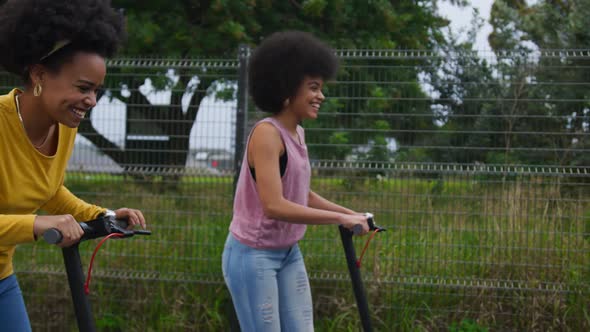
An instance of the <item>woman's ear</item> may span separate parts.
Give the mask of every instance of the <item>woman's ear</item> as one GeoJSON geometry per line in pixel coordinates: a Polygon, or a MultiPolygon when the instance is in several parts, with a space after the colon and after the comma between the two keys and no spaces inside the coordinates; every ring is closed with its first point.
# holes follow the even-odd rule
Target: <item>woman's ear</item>
{"type": "Polygon", "coordinates": [[[290,103],[290,99],[288,97],[283,103],[283,109],[288,107],[290,103]]]}
{"type": "Polygon", "coordinates": [[[39,85],[43,83],[45,75],[47,74],[45,67],[39,64],[36,64],[30,67],[29,74],[30,81],[32,85],[32,86],[39,85]]]}

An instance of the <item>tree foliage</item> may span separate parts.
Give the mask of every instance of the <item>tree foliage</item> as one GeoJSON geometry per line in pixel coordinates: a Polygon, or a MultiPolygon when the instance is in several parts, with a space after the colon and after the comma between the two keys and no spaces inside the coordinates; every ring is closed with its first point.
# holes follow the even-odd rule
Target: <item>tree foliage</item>
{"type": "MultiPolygon", "coordinates": [[[[538,100],[546,100],[546,102],[528,103],[519,103],[522,113],[544,117],[542,130],[547,132],[564,133],[561,135],[539,135],[531,138],[527,145],[553,148],[558,152],[535,155],[524,161],[532,163],[552,163],[560,165],[579,165],[588,160],[578,149],[590,146],[587,138],[589,117],[588,90],[584,84],[576,84],[587,82],[588,58],[562,57],[542,57],[533,65],[525,63],[518,66],[512,65],[501,68],[502,73],[513,78],[512,91],[520,90],[523,94],[513,93],[521,99],[538,100]],[[544,84],[526,84],[531,82],[544,84]]],[[[528,6],[522,1],[496,1],[492,8],[491,21],[494,26],[494,33],[489,38],[495,50],[510,48],[528,56],[538,50],[567,50],[587,49],[590,45],[590,33],[587,28],[590,21],[588,1],[544,0],[528,6]]],[[[525,130],[538,130],[535,126],[535,121],[515,119],[515,125],[525,130]]]]}
{"type": "MultiPolygon", "coordinates": [[[[176,58],[236,58],[238,45],[245,44],[255,47],[259,41],[275,31],[295,29],[311,32],[335,48],[343,49],[429,49],[445,41],[441,29],[450,23],[438,15],[435,1],[414,1],[410,0],[394,1],[379,0],[361,1],[335,0],[295,0],[283,1],[261,0],[188,0],[176,1],[148,0],[144,1],[114,0],[111,4],[125,11],[129,33],[129,40],[123,52],[124,56],[143,57],[152,55],[176,58]]],[[[170,136],[169,150],[186,152],[179,154],[162,154],[159,164],[169,166],[184,166],[189,146],[189,134],[196,117],[200,103],[215,82],[215,78],[201,79],[196,93],[192,94],[188,112],[183,112],[180,101],[186,92],[191,75],[199,76],[199,72],[180,71],[176,73],[182,78],[172,87],[172,105],[165,107],[154,107],[136,88],[143,82],[118,82],[128,85],[133,95],[121,99],[127,101],[128,111],[140,118],[157,120],[149,126],[160,126],[157,131],[170,136]],[[158,122],[158,114],[173,122],[186,124],[173,126],[164,121],[158,122]]],[[[143,157],[141,153],[129,153],[113,144],[99,134],[90,122],[86,122],[82,133],[121,165],[149,165],[154,162],[143,157]]],[[[334,131],[317,137],[324,142],[375,143],[374,156],[387,157],[383,152],[383,133],[371,138],[334,131]]],[[[407,91],[384,91],[378,86],[366,86],[367,94],[381,94],[384,98],[398,95],[422,93],[417,85],[407,87],[407,91]]],[[[341,158],[350,152],[350,148],[342,147],[333,151],[320,148],[313,152],[320,158],[341,158]]],[[[354,112],[386,112],[393,109],[391,105],[353,104],[354,112]]],[[[357,125],[364,128],[393,128],[400,125],[393,121],[388,124],[371,119],[363,119],[359,117],[357,125]]],[[[339,117],[333,117],[314,124],[319,128],[338,128],[339,117]]],[[[344,76],[353,74],[360,78],[370,79],[373,74],[365,71],[357,73],[343,72],[344,76]]],[[[416,81],[417,71],[403,73],[403,80],[416,81]]],[[[459,5],[464,5],[466,1],[451,1],[459,5]]],[[[411,142],[413,138],[404,136],[405,141],[411,142]]],[[[159,87],[169,84],[163,79],[159,87]]],[[[332,106],[339,104],[336,99],[332,106]]],[[[164,68],[159,77],[164,76],[164,68]]]]}
{"type": "Polygon", "coordinates": [[[422,49],[431,47],[433,43],[443,39],[440,29],[449,23],[440,17],[435,10],[436,1],[392,1],[382,0],[360,1],[336,0],[208,0],[190,0],[176,1],[148,0],[139,2],[132,0],[114,0],[112,5],[126,9],[130,38],[126,53],[134,55],[145,55],[154,54],[181,57],[233,57],[239,44],[243,43],[254,46],[264,37],[278,30],[293,29],[308,31],[327,41],[336,48],[399,48],[422,49]]]}
{"type": "Polygon", "coordinates": [[[490,20],[493,30],[488,39],[494,53],[494,61],[487,61],[469,52],[472,43],[447,43],[441,50],[446,54],[461,54],[435,64],[435,69],[429,74],[430,82],[440,96],[433,103],[447,114],[439,131],[432,139],[436,141],[433,145],[459,147],[464,149],[434,149],[417,153],[418,157],[426,155],[435,161],[472,163],[476,162],[509,164],[578,165],[587,164],[588,158],[581,153],[590,146],[587,138],[590,112],[587,87],[582,83],[587,82],[588,57],[567,56],[568,50],[588,49],[590,33],[584,27],[590,23],[587,1],[566,1],[544,0],[530,6],[523,0],[496,0],[492,7],[490,20]],[[536,56],[540,50],[566,50],[554,56],[536,56]]]}

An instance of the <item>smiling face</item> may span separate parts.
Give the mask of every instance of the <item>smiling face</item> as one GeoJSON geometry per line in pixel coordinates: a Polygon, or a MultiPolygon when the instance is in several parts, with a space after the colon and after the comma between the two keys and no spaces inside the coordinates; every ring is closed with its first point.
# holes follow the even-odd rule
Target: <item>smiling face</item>
{"type": "Polygon", "coordinates": [[[322,103],[324,101],[325,97],[322,92],[324,82],[322,78],[306,77],[300,85],[296,95],[289,100],[288,108],[294,112],[301,120],[306,119],[316,119],[322,103]]]}
{"type": "Polygon", "coordinates": [[[106,73],[106,66],[104,58],[96,54],[79,52],[73,56],[72,61],[65,63],[56,74],[40,69],[36,71],[35,79],[33,79],[33,87],[36,82],[41,82],[42,87],[42,91],[39,102],[41,106],[52,120],[72,128],[78,127],[86,113],[96,105],[97,94],[103,83],[106,73]]]}

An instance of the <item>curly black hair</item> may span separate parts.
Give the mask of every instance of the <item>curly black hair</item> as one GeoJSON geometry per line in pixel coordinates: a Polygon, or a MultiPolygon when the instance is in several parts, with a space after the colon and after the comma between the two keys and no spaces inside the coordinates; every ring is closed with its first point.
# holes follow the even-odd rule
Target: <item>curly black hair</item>
{"type": "Polygon", "coordinates": [[[126,36],[124,19],[122,14],[112,8],[109,0],[76,0],[66,1],[44,0],[8,0],[0,8],[0,67],[7,71],[21,76],[25,82],[29,81],[29,70],[32,65],[41,64],[56,72],[60,69],[63,64],[69,62],[77,52],[82,51],[97,54],[106,58],[113,56],[126,36]],[[64,41],[68,41],[67,45],[47,56],[58,43],[64,41]]]}
{"type": "Polygon", "coordinates": [[[262,41],[260,45],[254,50],[249,62],[249,92],[255,104],[260,110],[276,114],[280,112],[286,99],[295,96],[300,85],[306,76],[311,77],[318,77],[326,80],[334,78],[338,69],[338,59],[333,49],[310,33],[299,31],[285,31],[274,33],[262,41]]]}

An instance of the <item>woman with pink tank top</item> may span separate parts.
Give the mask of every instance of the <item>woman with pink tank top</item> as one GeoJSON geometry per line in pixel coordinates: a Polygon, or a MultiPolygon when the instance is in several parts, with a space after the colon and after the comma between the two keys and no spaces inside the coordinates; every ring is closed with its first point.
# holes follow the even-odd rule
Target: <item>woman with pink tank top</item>
{"type": "Polygon", "coordinates": [[[306,119],[315,119],[325,98],[322,92],[324,81],[335,77],[339,61],[331,48],[310,34],[298,31],[273,33],[254,50],[249,66],[250,95],[258,108],[273,115],[258,122],[251,131],[244,156],[235,194],[233,216],[222,257],[222,267],[225,281],[229,289],[242,331],[313,331],[313,310],[308,277],[298,242],[305,235],[306,225],[342,225],[350,229],[359,224],[363,226],[363,233],[369,232],[365,216],[329,201],[310,189],[311,172],[303,128],[299,124],[306,119]]]}

